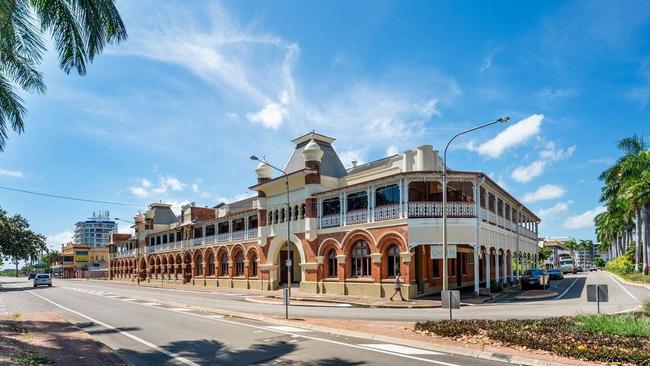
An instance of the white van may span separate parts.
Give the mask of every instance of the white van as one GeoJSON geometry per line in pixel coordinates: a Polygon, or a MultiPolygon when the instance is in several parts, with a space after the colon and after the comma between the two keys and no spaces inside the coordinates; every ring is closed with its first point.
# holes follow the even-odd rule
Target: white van
{"type": "Polygon", "coordinates": [[[563,274],[564,273],[577,273],[576,270],[573,259],[567,258],[563,259],[561,259],[559,263],[559,267],[563,274]]]}

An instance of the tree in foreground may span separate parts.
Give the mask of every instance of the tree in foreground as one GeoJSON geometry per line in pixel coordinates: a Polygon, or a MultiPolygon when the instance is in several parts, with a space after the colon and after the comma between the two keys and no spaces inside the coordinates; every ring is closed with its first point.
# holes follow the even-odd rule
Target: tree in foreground
{"type": "Polygon", "coordinates": [[[81,75],[85,75],[87,66],[104,49],[105,45],[126,40],[127,36],[126,29],[114,4],[114,0],[0,0],[0,151],[4,150],[8,136],[9,127],[18,134],[24,132],[24,117],[26,110],[14,87],[16,85],[28,92],[44,93],[46,89],[42,74],[37,68],[41,61],[45,48],[45,35],[51,35],[54,46],[58,52],[59,66],[66,74],[73,70],[81,75]]]}
{"type": "Polygon", "coordinates": [[[0,254],[15,264],[16,270],[16,276],[18,276],[18,267],[19,261],[38,257],[39,254],[47,251],[47,249],[44,236],[36,233],[29,229],[29,223],[25,218],[17,214],[12,216],[8,216],[6,211],[0,209],[0,254]]]}
{"type": "Polygon", "coordinates": [[[609,243],[611,257],[614,258],[626,254],[628,247],[632,247],[632,230],[636,231],[634,261],[634,271],[639,271],[641,266],[647,272],[650,259],[648,254],[650,241],[650,150],[642,138],[635,136],[619,140],[618,147],[624,154],[614,165],[603,172],[600,177],[604,184],[601,195],[601,200],[606,208],[606,212],[599,214],[595,219],[597,238],[604,243],[609,243]]]}

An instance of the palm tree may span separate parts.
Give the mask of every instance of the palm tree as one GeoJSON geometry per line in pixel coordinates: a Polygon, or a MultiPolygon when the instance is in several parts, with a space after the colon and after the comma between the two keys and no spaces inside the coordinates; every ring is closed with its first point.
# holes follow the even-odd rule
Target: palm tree
{"type": "Polygon", "coordinates": [[[649,214],[650,210],[650,149],[641,152],[626,160],[622,167],[632,179],[627,179],[622,183],[621,194],[627,206],[626,215],[629,216],[635,215],[637,226],[637,243],[635,255],[635,271],[639,270],[639,263],[643,261],[643,270],[645,271],[649,263],[648,253],[650,244],[649,214]]]}
{"type": "Polygon", "coordinates": [[[0,151],[4,150],[8,136],[8,126],[18,134],[24,131],[24,115],[26,110],[14,87],[16,85],[28,92],[44,93],[46,89],[42,73],[36,69],[41,61],[45,46],[44,35],[49,32],[58,52],[60,68],[67,73],[74,69],[79,75],[85,75],[87,64],[93,61],[96,55],[100,54],[106,44],[126,40],[127,36],[126,29],[114,4],[114,0],[1,0],[0,5],[0,151]]]}
{"type": "MultiPolygon", "coordinates": [[[[627,246],[632,241],[631,233],[636,225],[637,231],[637,247],[641,250],[641,236],[647,237],[647,225],[642,224],[642,210],[646,210],[643,196],[638,196],[639,188],[637,184],[642,175],[649,167],[642,158],[643,153],[647,146],[643,139],[635,135],[631,137],[619,140],[618,147],[624,154],[614,165],[603,172],[599,178],[605,182],[601,195],[601,201],[607,206],[607,214],[596,218],[596,228],[600,240],[605,239],[609,241],[614,241],[614,256],[624,254],[627,246]],[[646,235],[639,235],[645,227],[646,235]]],[[[635,263],[635,271],[639,271],[640,252],[637,252],[635,263]]],[[[647,252],[647,240],[644,240],[643,248],[647,252]]]]}
{"type": "Polygon", "coordinates": [[[566,250],[569,250],[570,252],[571,259],[573,260],[574,272],[576,267],[576,263],[574,251],[578,248],[578,244],[575,240],[571,239],[566,241],[562,243],[562,247],[566,250]]]}

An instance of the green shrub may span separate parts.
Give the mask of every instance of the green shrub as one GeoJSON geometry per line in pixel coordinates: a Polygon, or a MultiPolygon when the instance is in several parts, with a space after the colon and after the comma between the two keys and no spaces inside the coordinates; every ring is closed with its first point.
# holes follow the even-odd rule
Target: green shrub
{"type": "Polygon", "coordinates": [[[610,315],[604,314],[602,315],[583,315],[576,317],[576,325],[581,329],[593,333],[601,333],[613,335],[650,337],[650,318],[640,315],[631,315],[627,314],[615,315],[610,315]]]}
{"type": "Polygon", "coordinates": [[[502,284],[496,281],[496,279],[492,279],[490,284],[491,288],[490,287],[491,292],[496,293],[500,293],[504,291],[502,284]]]}
{"type": "MultiPolygon", "coordinates": [[[[619,363],[628,363],[640,365],[650,365],[650,338],[645,336],[610,334],[586,330],[580,325],[579,318],[561,317],[536,320],[509,320],[501,321],[479,320],[455,320],[433,321],[416,324],[415,330],[424,333],[429,333],[445,337],[456,338],[481,334],[485,334],[491,340],[505,345],[518,346],[546,351],[562,356],[573,357],[585,360],[592,361],[619,363]]],[[[620,315],[611,315],[612,318],[620,315]]]]}
{"type": "Polygon", "coordinates": [[[612,260],[611,260],[606,264],[605,269],[612,272],[620,274],[627,274],[633,272],[633,264],[631,260],[626,256],[620,256],[612,260]]]}

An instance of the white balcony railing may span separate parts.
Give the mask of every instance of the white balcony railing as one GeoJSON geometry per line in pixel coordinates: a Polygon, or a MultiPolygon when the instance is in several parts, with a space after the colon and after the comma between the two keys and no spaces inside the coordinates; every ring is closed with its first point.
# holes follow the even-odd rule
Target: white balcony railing
{"type": "Polygon", "coordinates": [[[341,220],[341,215],[337,213],[338,214],[326,215],[321,218],[321,228],[337,227],[341,225],[340,218],[341,220]]]}
{"type": "MultiPolygon", "coordinates": [[[[408,202],[408,211],[409,217],[442,217],[442,202],[435,202],[425,201],[423,202],[408,202]]],[[[448,217],[475,217],[475,210],[474,203],[468,202],[447,202],[447,213],[448,217]]]]}
{"type": "Polygon", "coordinates": [[[230,239],[230,233],[228,232],[226,233],[222,233],[217,235],[217,240],[221,242],[222,241],[229,241],[230,239]]]}
{"type": "Polygon", "coordinates": [[[232,234],[232,240],[237,240],[244,239],[245,237],[245,230],[240,230],[236,231],[233,231],[232,234]]]}
{"type": "Polygon", "coordinates": [[[252,228],[247,230],[246,235],[247,238],[257,238],[258,236],[258,228],[252,228]]]}
{"type": "Polygon", "coordinates": [[[214,235],[211,235],[204,237],[204,244],[211,244],[215,243],[216,239],[216,236],[214,235]]]}
{"type": "Polygon", "coordinates": [[[381,221],[386,220],[395,219],[400,217],[400,204],[388,204],[390,205],[385,205],[374,208],[374,217],[375,221],[381,221]]]}
{"type": "Polygon", "coordinates": [[[346,213],[346,224],[354,224],[367,222],[368,216],[368,210],[366,209],[358,209],[356,210],[351,210],[346,213]]]}
{"type": "Polygon", "coordinates": [[[193,239],[192,240],[192,245],[195,246],[202,245],[204,243],[203,238],[195,238],[193,239]]]}

